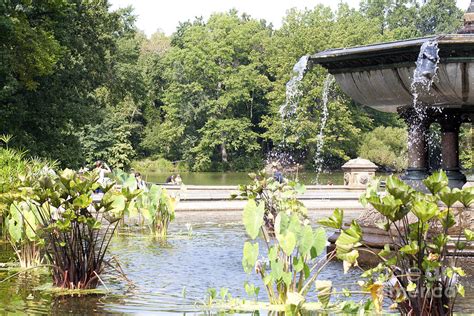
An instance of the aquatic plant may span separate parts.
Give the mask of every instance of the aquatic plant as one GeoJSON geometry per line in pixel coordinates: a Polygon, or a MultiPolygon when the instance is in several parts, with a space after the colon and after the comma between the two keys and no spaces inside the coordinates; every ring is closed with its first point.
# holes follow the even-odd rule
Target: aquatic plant
{"type": "Polygon", "coordinates": [[[137,206],[140,213],[149,224],[150,229],[153,234],[164,239],[167,237],[167,233],[170,222],[174,220],[175,216],[175,199],[168,194],[166,189],[154,184],[150,187],[149,192],[142,192],[137,199],[137,206]]]}
{"type": "MultiPolygon", "coordinates": [[[[306,301],[309,290],[316,286],[319,302],[311,308],[322,310],[335,306],[329,302],[333,289],[331,281],[318,280],[320,273],[324,268],[336,255],[335,250],[325,256],[319,257],[325,250],[327,241],[326,230],[321,227],[314,229],[306,217],[307,210],[297,198],[297,194],[304,192],[304,186],[294,182],[286,183],[280,183],[272,178],[266,178],[264,172],[250,175],[253,181],[250,185],[241,186],[241,195],[249,199],[243,211],[243,221],[249,240],[244,243],[242,263],[245,272],[250,273],[255,272],[261,276],[271,305],[280,307],[284,306],[285,312],[292,315],[297,314],[308,306],[306,301]],[[260,250],[262,243],[266,248],[265,252],[260,250]],[[259,235],[263,242],[258,243],[259,235]]],[[[247,293],[251,296],[257,296],[260,289],[246,282],[245,287],[247,293]]],[[[356,305],[356,310],[361,306],[356,305]]]]}
{"type": "Polygon", "coordinates": [[[465,290],[460,280],[466,274],[460,265],[460,259],[463,255],[463,251],[474,241],[474,233],[470,228],[470,222],[465,220],[465,213],[474,201],[474,188],[466,188],[462,190],[449,188],[446,174],[440,170],[426,179],[424,183],[431,194],[416,191],[394,176],[388,177],[386,194],[379,194],[376,186],[369,187],[367,193],[362,197],[362,201],[371,205],[381,215],[382,221],[378,224],[391,236],[393,243],[385,245],[384,249],[378,252],[370,248],[363,240],[363,232],[359,225],[354,221],[348,229],[342,229],[342,214],[336,212],[332,218],[319,222],[328,226],[342,230],[336,242],[336,256],[343,261],[346,269],[356,265],[360,251],[371,253],[381,261],[377,266],[364,272],[361,276],[365,279],[361,284],[364,291],[370,292],[376,310],[381,312],[383,299],[387,298],[393,301],[393,308],[406,315],[450,315],[453,311],[457,295],[464,296],[465,290]]]}
{"type": "Polygon", "coordinates": [[[42,174],[50,172],[57,167],[57,162],[38,158],[27,158],[27,151],[22,151],[7,147],[13,136],[9,135],[0,135],[0,142],[3,142],[4,147],[0,149],[0,231],[9,241],[15,253],[22,268],[29,268],[40,264],[40,250],[41,246],[37,237],[28,225],[24,225],[24,219],[16,209],[21,207],[34,227],[36,227],[32,213],[28,211],[29,207],[24,203],[14,205],[10,205],[11,198],[14,193],[22,184],[22,180],[26,175],[39,178],[42,174]]]}
{"type": "Polygon", "coordinates": [[[117,170],[113,174],[119,185],[123,188],[133,191],[137,191],[137,196],[132,205],[125,214],[131,218],[138,217],[140,226],[146,222],[151,232],[156,236],[164,239],[167,237],[167,233],[170,222],[174,220],[175,216],[175,207],[176,199],[168,194],[167,190],[157,185],[151,185],[149,189],[138,190],[136,179],[133,175],[117,170]]]}
{"type": "Polygon", "coordinates": [[[105,255],[118,221],[122,218],[123,214],[137,194],[124,187],[121,191],[114,190],[114,182],[104,187],[97,183],[97,174],[93,172],[82,174],[67,169],[57,174],[44,174],[39,179],[29,176],[24,179],[21,188],[13,198],[12,207],[17,211],[16,220],[21,216],[22,221],[16,223],[22,224],[27,236],[35,236],[39,243],[45,245],[43,249],[46,257],[52,266],[53,284],[59,287],[69,289],[91,289],[96,287],[101,280],[100,275],[103,271],[106,264],[105,255]],[[101,201],[93,201],[93,192],[97,190],[101,190],[103,194],[101,201]]]}
{"type": "Polygon", "coordinates": [[[30,204],[23,201],[12,203],[7,216],[5,216],[5,225],[7,237],[15,253],[22,268],[29,268],[41,265],[41,255],[40,250],[43,244],[41,239],[37,235],[35,231],[38,227],[38,222],[34,213],[35,209],[30,207],[30,204]]]}

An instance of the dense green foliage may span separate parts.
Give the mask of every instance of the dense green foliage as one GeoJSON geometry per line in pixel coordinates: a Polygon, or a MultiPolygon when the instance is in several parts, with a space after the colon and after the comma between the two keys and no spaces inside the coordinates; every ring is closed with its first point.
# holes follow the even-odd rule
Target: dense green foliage
{"type": "MultiPolygon", "coordinates": [[[[460,27],[462,11],[455,7],[455,0],[430,0],[422,4],[414,0],[362,0],[359,11],[341,3],[336,11],[321,5],[303,11],[289,10],[280,29],[275,29],[267,23],[233,11],[213,14],[208,20],[198,19],[181,23],[171,38],[157,32],[148,39],[135,28],[131,8],[111,12],[107,1],[60,0],[48,1],[5,0],[0,3],[0,118],[0,133],[15,134],[11,146],[28,149],[28,154],[56,159],[66,166],[77,167],[89,164],[98,159],[105,160],[113,167],[128,167],[134,158],[160,157],[172,161],[185,161],[192,170],[238,170],[261,165],[265,154],[279,146],[291,152],[296,160],[309,166],[313,164],[318,134],[321,128],[322,87],[327,73],[318,66],[306,75],[301,85],[302,93],[298,111],[288,124],[283,124],[278,110],[285,101],[285,84],[292,75],[292,66],[300,56],[335,47],[345,47],[453,31],[460,27]]],[[[321,155],[327,167],[336,167],[349,158],[355,157],[363,135],[379,126],[401,126],[394,115],[358,107],[336,87],[332,85],[329,96],[329,118],[324,130],[325,140],[321,155]]]]}
{"type": "Polygon", "coordinates": [[[474,156],[473,152],[474,140],[474,131],[471,124],[464,124],[461,126],[460,141],[460,161],[463,168],[472,170],[474,167],[474,156]]]}
{"type": "Polygon", "coordinates": [[[360,147],[359,148],[359,156],[370,160],[379,165],[388,167],[398,172],[400,172],[407,167],[407,134],[406,129],[390,127],[377,127],[372,131],[365,134],[360,147]]]}

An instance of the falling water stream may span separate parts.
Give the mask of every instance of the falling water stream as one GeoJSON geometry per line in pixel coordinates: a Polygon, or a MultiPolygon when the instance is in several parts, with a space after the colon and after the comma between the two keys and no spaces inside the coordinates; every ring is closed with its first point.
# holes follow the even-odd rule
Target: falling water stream
{"type": "MultiPolygon", "coordinates": [[[[414,122],[417,122],[411,127],[416,132],[422,125],[427,116],[427,108],[423,103],[419,101],[419,97],[428,95],[431,93],[431,89],[437,74],[439,59],[439,50],[437,40],[430,40],[432,41],[427,41],[422,44],[416,63],[416,67],[414,71],[411,86],[411,93],[413,97],[413,108],[415,112],[414,122]]],[[[428,147],[432,147],[435,145],[436,139],[435,135],[427,134],[428,147]]],[[[415,145],[416,140],[409,137],[408,142],[409,147],[415,145]]],[[[441,110],[441,108],[431,108],[433,109],[437,109],[441,110]]]]}
{"type": "MultiPolygon", "coordinates": [[[[418,101],[420,96],[431,94],[431,88],[436,77],[438,68],[439,58],[439,50],[437,41],[433,40],[424,42],[420,49],[412,79],[411,86],[411,93],[413,97],[413,106],[416,117],[414,118],[417,123],[412,126],[413,129],[419,129],[427,114],[426,111],[427,107],[418,101]]],[[[305,55],[300,58],[293,68],[294,76],[286,83],[286,98],[285,103],[281,106],[279,111],[283,121],[284,135],[288,134],[288,127],[297,111],[298,104],[302,96],[301,86],[301,82],[308,66],[309,56],[305,55]]],[[[314,158],[314,162],[316,170],[316,177],[314,183],[318,184],[319,180],[319,176],[323,168],[323,162],[322,151],[324,144],[324,132],[329,115],[328,106],[328,101],[331,84],[334,82],[334,77],[329,73],[324,82],[322,97],[321,112],[319,130],[317,137],[316,150],[314,158]]],[[[273,155],[269,160],[274,161],[279,159],[279,157],[290,156],[285,149],[285,140],[278,150],[273,155]]],[[[414,145],[414,140],[409,138],[408,143],[409,146],[414,145]]],[[[428,137],[428,142],[433,142],[432,137],[428,137]]]]}
{"type": "Polygon", "coordinates": [[[324,132],[329,114],[328,105],[329,94],[331,85],[334,81],[334,76],[328,74],[325,80],[323,88],[322,97],[322,110],[321,115],[320,128],[317,139],[316,150],[314,161],[316,169],[316,175],[315,184],[318,184],[319,180],[319,176],[322,170],[323,164],[322,150],[324,143],[324,132]]]}
{"type": "Polygon", "coordinates": [[[302,94],[300,87],[301,82],[308,65],[309,55],[306,55],[301,57],[298,61],[293,67],[293,71],[294,75],[286,84],[286,100],[284,104],[280,108],[280,113],[283,119],[290,117],[296,113],[297,106],[302,94]]]}
{"type": "Polygon", "coordinates": [[[426,107],[421,104],[418,99],[420,95],[429,94],[438,70],[439,56],[439,50],[437,41],[433,40],[434,41],[427,41],[422,44],[416,63],[416,68],[415,68],[411,85],[411,91],[413,98],[413,106],[417,115],[421,118],[424,118],[426,114],[426,107]]]}
{"type": "MultiPolygon", "coordinates": [[[[279,111],[283,121],[284,134],[287,135],[289,124],[294,124],[293,119],[298,108],[298,104],[302,96],[301,86],[301,82],[308,67],[309,56],[305,55],[300,58],[293,68],[294,76],[286,83],[286,98],[285,103],[281,106],[279,111]]],[[[316,149],[314,160],[314,162],[316,169],[316,178],[314,183],[318,184],[319,176],[323,167],[322,151],[324,143],[324,131],[329,115],[328,106],[329,90],[335,78],[331,75],[329,73],[324,82],[322,94],[321,114],[320,117],[319,132],[317,136],[316,149]]],[[[286,152],[285,140],[276,152],[276,160],[274,151],[268,160],[272,161],[277,160],[294,161],[292,155],[286,152]],[[289,155],[292,159],[287,159],[289,155]]]]}

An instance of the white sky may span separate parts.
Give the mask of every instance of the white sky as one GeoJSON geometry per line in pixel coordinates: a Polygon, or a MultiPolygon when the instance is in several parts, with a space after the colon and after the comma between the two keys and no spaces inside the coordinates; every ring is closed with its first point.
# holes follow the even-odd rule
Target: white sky
{"type": "MultiPolygon", "coordinates": [[[[174,32],[179,22],[183,22],[188,20],[192,20],[197,16],[203,16],[206,20],[213,12],[223,12],[233,8],[237,9],[240,13],[244,12],[250,14],[253,18],[264,19],[268,22],[270,22],[277,28],[281,26],[281,21],[288,9],[295,7],[299,9],[309,8],[311,9],[318,4],[323,4],[336,8],[340,0],[235,0],[110,0],[113,9],[129,6],[130,5],[134,7],[134,11],[137,16],[137,26],[149,36],[159,29],[170,35],[174,32]]],[[[464,10],[468,8],[470,0],[457,0],[457,6],[464,10]]],[[[356,7],[360,0],[343,0],[352,7],[356,7]]]]}

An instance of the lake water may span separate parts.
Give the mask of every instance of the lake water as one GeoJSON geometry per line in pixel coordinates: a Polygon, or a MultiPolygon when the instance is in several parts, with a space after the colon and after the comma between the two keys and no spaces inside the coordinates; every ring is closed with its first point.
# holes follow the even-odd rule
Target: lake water
{"type": "MultiPolygon", "coordinates": [[[[193,185],[232,185],[247,184],[251,181],[248,176],[248,172],[191,172],[187,173],[179,173],[182,179],[184,184],[193,185]]],[[[343,184],[343,171],[334,171],[329,173],[321,173],[319,177],[319,184],[327,184],[331,183],[336,185],[343,184]]],[[[316,184],[316,174],[313,172],[300,172],[297,176],[295,172],[283,175],[289,179],[294,180],[298,176],[299,181],[305,184],[316,184]]],[[[164,183],[171,173],[154,173],[150,172],[148,173],[144,172],[143,175],[144,179],[148,182],[159,183],[164,183]]]]}
{"type": "MultiPolygon", "coordinates": [[[[161,243],[142,232],[123,232],[112,240],[109,254],[118,258],[128,278],[133,282],[134,286],[130,286],[122,279],[112,275],[105,275],[104,279],[111,293],[103,296],[67,297],[53,297],[46,292],[34,288],[49,281],[49,275],[33,274],[13,278],[9,281],[0,283],[0,314],[16,314],[20,313],[37,314],[53,314],[62,315],[67,313],[82,314],[204,314],[202,305],[198,304],[204,300],[208,288],[228,288],[233,297],[247,298],[243,286],[244,282],[249,281],[261,287],[261,299],[265,299],[263,284],[255,274],[249,275],[245,274],[241,265],[242,247],[246,238],[243,226],[236,224],[209,223],[194,226],[192,236],[188,235],[185,225],[172,223],[168,243],[161,243]]],[[[340,262],[331,262],[319,279],[330,279],[339,287],[354,287],[359,272],[354,270],[347,274],[343,274],[340,262]]],[[[464,312],[474,312],[473,299],[460,300],[459,309],[464,312]]],[[[1,245],[0,259],[4,262],[12,255],[7,246],[1,245]]],[[[0,269],[0,280],[13,273],[0,269]]],[[[473,288],[466,286],[466,294],[470,297],[473,288]]],[[[316,300],[314,292],[309,299],[316,300]]]]}

